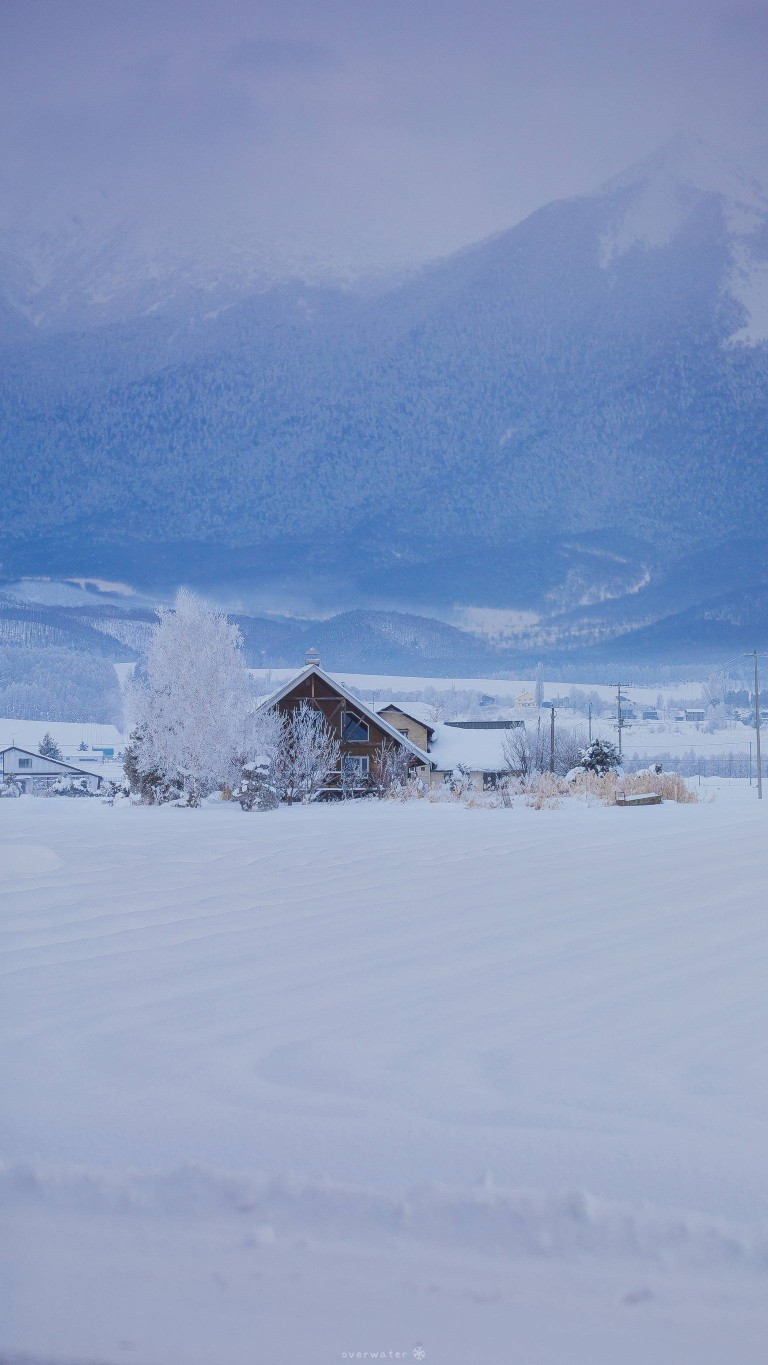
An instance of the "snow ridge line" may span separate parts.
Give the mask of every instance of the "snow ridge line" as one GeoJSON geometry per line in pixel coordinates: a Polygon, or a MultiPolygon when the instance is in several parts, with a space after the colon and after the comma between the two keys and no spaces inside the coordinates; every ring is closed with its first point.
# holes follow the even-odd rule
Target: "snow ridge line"
{"type": "Polygon", "coordinates": [[[308,1234],[329,1242],[428,1242],[448,1252],[461,1249],[498,1257],[608,1257],[653,1264],[662,1269],[681,1268],[704,1270],[727,1267],[768,1274],[768,1226],[740,1224],[682,1211],[667,1211],[648,1205],[631,1206],[599,1199],[577,1190],[554,1195],[544,1191],[499,1189],[489,1182],[463,1191],[425,1184],[400,1196],[284,1175],[259,1180],[188,1166],[164,1172],[118,1174],[17,1164],[0,1167],[0,1209],[34,1206],[56,1212],[158,1217],[175,1219],[246,1218],[259,1237],[268,1241],[308,1234]]]}

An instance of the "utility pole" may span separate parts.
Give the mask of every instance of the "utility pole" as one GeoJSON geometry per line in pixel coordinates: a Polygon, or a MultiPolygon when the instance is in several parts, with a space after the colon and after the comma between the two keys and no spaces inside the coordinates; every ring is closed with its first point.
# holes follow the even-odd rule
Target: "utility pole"
{"type": "Polygon", "coordinates": [[[550,772],[554,775],[555,769],[555,709],[552,705],[551,710],[550,741],[550,772]]]}
{"type": "Polygon", "coordinates": [[[591,699],[588,704],[588,740],[591,747],[592,741],[592,704],[591,699]]]}
{"type": "Polygon", "coordinates": [[[761,743],[760,716],[760,699],[757,650],[753,650],[752,654],[754,661],[755,714],[756,726],[756,757],[757,779],[757,793],[758,799],[762,799],[761,743]]]}
{"type": "Polygon", "coordinates": [[[622,683],[610,684],[616,687],[617,691],[617,718],[618,740],[618,751],[620,761],[622,756],[622,737],[623,719],[621,703],[622,697],[622,683]]]}

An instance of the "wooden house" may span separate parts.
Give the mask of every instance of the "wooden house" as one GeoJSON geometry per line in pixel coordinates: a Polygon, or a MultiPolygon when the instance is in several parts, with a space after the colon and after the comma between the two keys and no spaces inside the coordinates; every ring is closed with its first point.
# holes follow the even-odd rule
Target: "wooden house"
{"type": "Polygon", "coordinates": [[[286,715],[304,705],[321,712],[341,746],[341,763],[339,770],[328,775],[326,791],[330,796],[341,788],[341,764],[348,775],[351,769],[359,778],[360,788],[364,790],[382,746],[394,746],[406,752],[411,771],[428,779],[430,764],[428,753],[382,716],[378,714],[322,669],[314,651],[309,651],[306,667],[259,703],[265,707],[273,708],[286,715]]]}

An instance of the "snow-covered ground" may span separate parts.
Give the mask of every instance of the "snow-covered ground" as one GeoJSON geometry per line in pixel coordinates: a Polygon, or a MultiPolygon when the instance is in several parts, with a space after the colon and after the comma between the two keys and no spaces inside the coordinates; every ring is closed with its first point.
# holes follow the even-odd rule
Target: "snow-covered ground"
{"type": "Polygon", "coordinates": [[[0,805],[0,886],[2,890],[2,1287],[0,1356],[151,1365],[322,1365],[367,1353],[444,1365],[684,1365],[763,1364],[768,1326],[768,1210],[764,1157],[768,1135],[768,809],[744,783],[706,783],[704,804],[621,811],[570,801],[556,811],[466,809],[460,805],[356,803],[246,815],[226,803],[196,811],[24,799],[0,805]]]}

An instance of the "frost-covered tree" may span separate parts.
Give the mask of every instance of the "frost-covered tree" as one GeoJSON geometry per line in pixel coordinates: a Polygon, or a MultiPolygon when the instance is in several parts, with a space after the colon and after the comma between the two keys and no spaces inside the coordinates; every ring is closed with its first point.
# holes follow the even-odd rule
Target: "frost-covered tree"
{"type": "Polygon", "coordinates": [[[42,756],[53,760],[62,761],[63,755],[58,745],[49,732],[46,732],[38,747],[38,753],[42,756]]]}
{"type": "Polygon", "coordinates": [[[158,610],[159,623],[151,640],[140,675],[134,677],[127,697],[133,728],[130,744],[131,760],[126,754],[126,774],[130,768],[139,785],[149,779],[158,790],[178,787],[191,805],[198,805],[201,798],[216,787],[236,781],[247,740],[248,719],[252,707],[249,679],[242,652],[242,639],[238,627],[230,623],[224,613],[183,588],[177,594],[172,608],[158,610]]]}
{"type": "Polygon", "coordinates": [[[340,759],[340,744],[320,711],[303,704],[290,714],[287,721],[284,739],[276,759],[276,775],[281,797],[290,804],[296,801],[311,801],[328,782],[331,775],[339,771],[340,759]]]}
{"type": "Polygon", "coordinates": [[[586,771],[593,772],[601,776],[619,767],[621,761],[617,747],[610,741],[603,739],[598,739],[582,751],[577,765],[586,771]]]}
{"type": "Polygon", "coordinates": [[[539,718],[535,730],[530,730],[524,725],[511,727],[504,735],[502,741],[502,752],[505,764],[510,774],[526,778],[535,773],[545,771],[549,763],[548,743],[539,718]]]}

